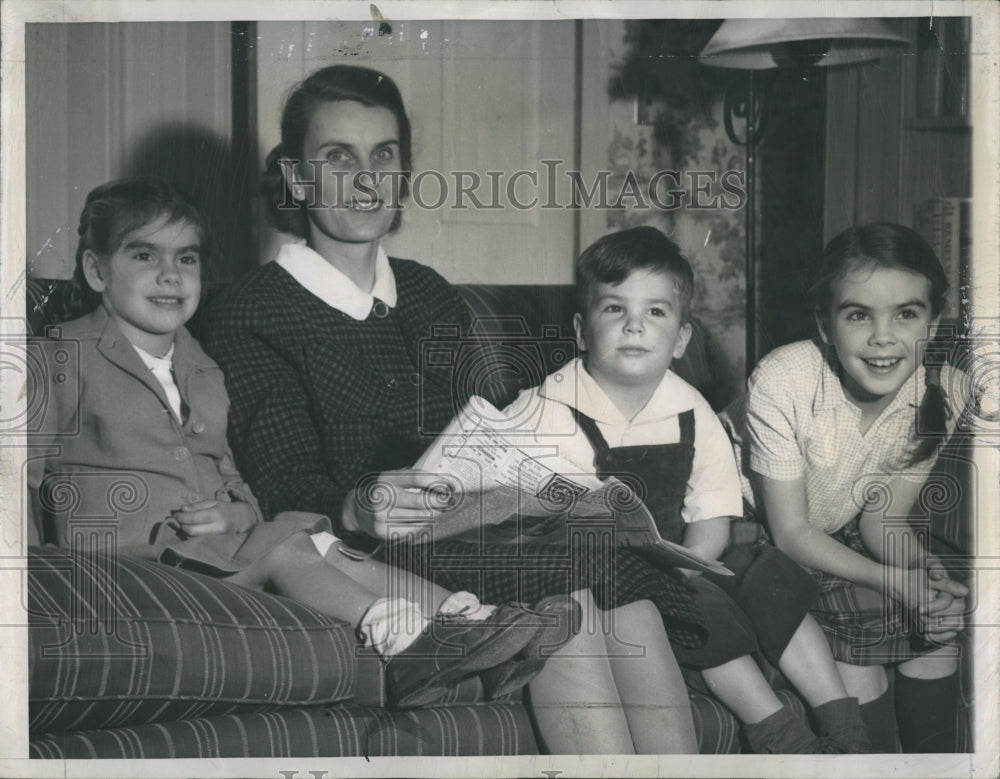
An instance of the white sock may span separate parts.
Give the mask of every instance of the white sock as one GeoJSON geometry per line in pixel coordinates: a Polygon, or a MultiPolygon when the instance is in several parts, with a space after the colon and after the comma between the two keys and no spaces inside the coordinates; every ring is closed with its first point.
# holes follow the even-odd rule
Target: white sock
{"type": "Polygon", "coordinates": [[[403,598],[391,598],[383,597],[373,602],[362,618],[358,628],[358,634],[364,646],[371,647],[382,657],[390,657],[400,653],[413,643],[430,622],[429,618],[424,617],[418,604],[403,598]]]}
{"type": "Polygon", "coordinates": [[[486,619],[495,611],[496,606],[481,603],[476,595],[467,591],[459,591],[451,594],[443,601],[439,609],[439,614],[460,615],[471,621],[481,621],[486,619]]]}

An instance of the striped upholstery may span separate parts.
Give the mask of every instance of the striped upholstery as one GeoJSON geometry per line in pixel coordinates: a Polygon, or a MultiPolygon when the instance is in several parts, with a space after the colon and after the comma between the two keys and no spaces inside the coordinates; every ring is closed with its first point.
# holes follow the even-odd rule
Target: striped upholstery
{"type": "Polygon", "coordinates": [[[30,757],[47,759],[104,758],[302,757],[339,756],[430,755],[458,756],[530,754],[538,752],[525,707],[481,704],[472,706],[448,706],[400,712],[358,706],[287,708],[274,712],[219,716],[109,730],[77,732],[62,736],[54,734],[34,739],[30,745],[30,757]]]}
{"type": "MultiPolygon", "coordinates": [[[[740,736],[740,725],[730,711],[715,698],[692,690],[689,695],[700,754],[737,754],[748,750],[744,750],[740,736]]],[[[805,707],[800,698],[788,688],[780,688],[775,691],[779,700],[799,715],[802,719],[806,719],[805,707]]]]}
{"type": "Polygon", "coordinates": [[[29,557],[30,729],[35,733],[123,726],[296,704],[329,703],[349,698],[355,682],[355,639],[348,625],[285,599],[257,593],[193,573],[150,562],[81,553],[75,562],[68,552],[46,546],[29,557]]]}

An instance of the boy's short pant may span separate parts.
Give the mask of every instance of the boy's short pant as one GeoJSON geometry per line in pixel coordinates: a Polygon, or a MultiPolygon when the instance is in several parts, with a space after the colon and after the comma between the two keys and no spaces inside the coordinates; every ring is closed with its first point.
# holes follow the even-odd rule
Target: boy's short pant
{"type": "Polygon", "coordinates": [[[762,654],[771,664],[776,665],[819,592],[816,582],[805,570],[775,547],[763,544],[733,546],[720,560],[735,574],[731,577],[712,574],[703,574],[689,581],[708,630],[706,645],[693,649],[674,644],[673,648],[678,662],[687,668],[702,669],[715,667],[745,655],[762,654]]]}

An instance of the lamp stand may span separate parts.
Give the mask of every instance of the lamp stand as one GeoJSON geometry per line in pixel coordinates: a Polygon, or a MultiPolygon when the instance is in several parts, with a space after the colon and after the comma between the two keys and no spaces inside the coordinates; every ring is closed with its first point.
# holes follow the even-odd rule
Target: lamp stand
{"type": "Polygon", "coordinates": [[[756,233],[756,148],[765,130],[769,79],[758,76],[751,69],[727,88],[724,100],[724,122],[727,135],[731,143],[744,146],[746,158],[746,184],[747,188],[745,236],[745,268],[746,310],[745,321],[746,343],[746,373],[748,377],[757,361],[756,292],[757,256],[756,233]],[[736,129],[738,120],[743,124],[743,135],[739,134],[736,129]]]}

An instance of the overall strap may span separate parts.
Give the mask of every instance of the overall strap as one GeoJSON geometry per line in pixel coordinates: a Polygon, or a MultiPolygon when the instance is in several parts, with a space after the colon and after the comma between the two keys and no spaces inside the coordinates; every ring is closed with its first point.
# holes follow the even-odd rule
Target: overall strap
{"type": "Polygon", "coordinates": [[[571,407],[570,408],[575,420],[583,431],[595,452],[595,458],[608,450],[609,446],[606,440],[599,430],[595,421],[575,408],[571,407]]]}
{"type": "Polygon", "coordinates": [[[694,443],[695,437],[695,421],[693,408],[679,414],[680,440],[681,443],[694,443]]]}

